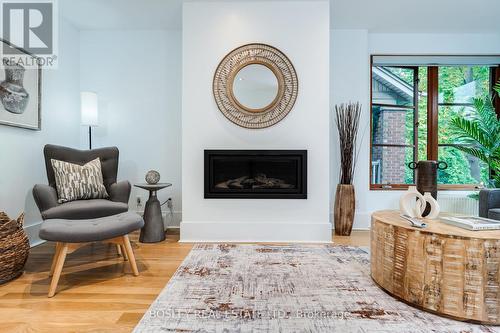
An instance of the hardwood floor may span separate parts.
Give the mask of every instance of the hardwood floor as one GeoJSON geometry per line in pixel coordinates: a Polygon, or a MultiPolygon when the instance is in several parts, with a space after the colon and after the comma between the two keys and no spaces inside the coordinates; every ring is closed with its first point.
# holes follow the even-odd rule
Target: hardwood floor
{"type": "MultiPolygon", "coordinates": [[[[117,255],[116,246],[109,244],[91,244],[79,249],[68,256],[60,280],[56,295],[52,298],[47,297],[50,280],[48,275],[54,250],[54,244],[46,243],[32,249],[23,276],[0,287],[0,332],[130,332],[163,288],[192,248],[192,244],[178,243],[179,233],[169,231],[165,242],[153,244],[138,243],[138,234],[131,235],[132,246],[135,253],[140,276],[134,278],[129,264],[117,255]]],[[[349,237],[333,236],[334,243],[357,246],[369,246],[369,231],[356,231],[349,237]]]]}

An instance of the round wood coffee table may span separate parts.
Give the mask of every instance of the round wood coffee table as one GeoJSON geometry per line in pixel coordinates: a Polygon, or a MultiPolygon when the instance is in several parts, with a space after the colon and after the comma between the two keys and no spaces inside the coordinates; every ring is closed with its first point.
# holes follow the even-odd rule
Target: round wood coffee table
{"type": "Polygon", "coordinates": [[[460,320],[471,321],[486,324],[500,325],[500,231],[471,231],[445,224],[437,220],[426,220],[427,228],[419,229],[410,226],[408,222],[400,217],[398,211],[380,211],[372,214],[371,237],[371,275],[374,281],[388,293],[416,307],[460,320]]]}

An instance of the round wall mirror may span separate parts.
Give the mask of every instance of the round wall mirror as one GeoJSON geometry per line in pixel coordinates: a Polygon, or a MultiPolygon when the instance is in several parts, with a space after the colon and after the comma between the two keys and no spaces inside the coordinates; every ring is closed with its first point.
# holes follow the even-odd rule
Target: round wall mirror
{"type": "Polygon", "coordinates": [[[250,64],[241,68],[236,74],[233,81],[232,92],[235,102],[238,103],[241,108],[250,112],[261,112],[274,103],[275,103],[278,97],[279,87],[278,79],[272,69],[262,64],[250,64]]]}
{"type": "Polygon", "coordinates": [[[213,83],[213,91],[216,104],[225,117],[234,123],[242,127],[255,129],[269,127],[284,119],[292,109],[297,98],[298,90],[298,78],[292,63],[282,52],[269,45],[256,43],[244,45],[233,50],[222,59],[215,72],[213,83]]]}

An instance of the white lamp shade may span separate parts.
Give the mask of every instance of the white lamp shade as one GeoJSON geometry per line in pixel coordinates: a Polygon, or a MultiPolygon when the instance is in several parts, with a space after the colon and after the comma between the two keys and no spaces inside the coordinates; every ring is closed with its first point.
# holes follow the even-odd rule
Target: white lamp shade
{"type": "Polygon", "coordinates": [[[92,92],[81,92],[81,121],[82,125],[91,126],[98,126],[98,97],[96,93],[92,92]]]}

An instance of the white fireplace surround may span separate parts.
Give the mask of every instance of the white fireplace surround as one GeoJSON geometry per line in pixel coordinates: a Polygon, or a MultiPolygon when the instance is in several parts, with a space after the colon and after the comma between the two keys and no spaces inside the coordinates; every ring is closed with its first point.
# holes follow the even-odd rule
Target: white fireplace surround
{"type": "Polygon", "coordinates": [[[215,241],[221,242],[331,242],[331,225],[329,221],[329,127],[329,1],[267,1],[263,2],[188,2],[183,5],[183,72],[182,141],[182,185],[183,219],[181,223],[181,242],[215,241]],[[254,42],[269,44],[281,50],[292,62],[298,74],[299,86],[298,96],[295,106],[285,119],[270,128],[255,130],[241,128],[227,120],[217,108],[212,92],[212,83],[214,72],[222,58],[229,52],[239,46],[254,42]],[[204,149],[291,149],[308,151],[308,199],[204,199],[204,149]]]}

